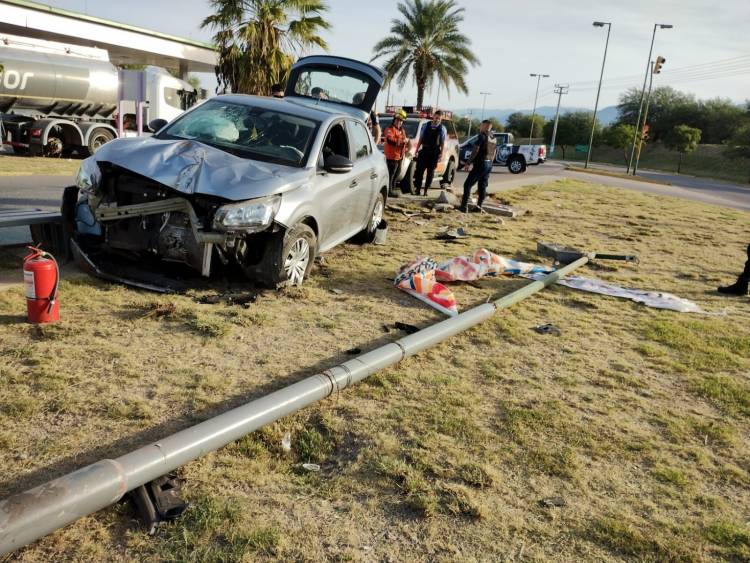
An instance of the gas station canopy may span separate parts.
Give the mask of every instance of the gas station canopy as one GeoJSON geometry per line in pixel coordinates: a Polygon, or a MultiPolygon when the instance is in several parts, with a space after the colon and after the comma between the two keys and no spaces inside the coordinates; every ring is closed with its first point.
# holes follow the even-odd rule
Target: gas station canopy
{"type": "Polygon", "coordinates": [[[184,78],[188,72],[213,72],[217,61],[216,52],[211,44],[183,38],[67,10],[60,9],[27,0],[0,0],[0,36],[4,33],[70,44],[106,49],[113,64],[153,65],[178,70],[184,78]]]}

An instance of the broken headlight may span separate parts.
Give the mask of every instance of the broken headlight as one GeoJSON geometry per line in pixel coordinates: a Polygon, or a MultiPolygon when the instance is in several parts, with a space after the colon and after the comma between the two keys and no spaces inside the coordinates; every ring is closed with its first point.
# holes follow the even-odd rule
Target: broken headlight
{"type": "Polygon", "coordinates": [[[82,161],[76,177],[76,184],[79,189],[85,192],[89,193],[97,188],[101,181],[101,171],[94,157],[89,157],[82,161]]]}
{"type": "Polygon", "coordinates": [[[263,198],[240,203],[222,206],[216,211],[213,222],[214,229],[223,231],[232,230],[240,230],[250,233],[263,231],[271,225],[278,211],[281,201],[281,195],[276,195],[263,198]]]}

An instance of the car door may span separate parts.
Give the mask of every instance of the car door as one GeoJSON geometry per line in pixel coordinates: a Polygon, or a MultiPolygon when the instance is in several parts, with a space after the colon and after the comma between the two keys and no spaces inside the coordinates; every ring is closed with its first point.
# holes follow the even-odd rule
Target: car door
{"type": "Polygon", "coordinates": [[[377,170],[371,157],[373,150],[371,136],[362,122],[354,120],[346,120],[349,131],[349,137],[351,141],[351,158],[354,164],[353,172],[355,178],[350,186],[352,199],[351,232],[356,235],[367,223],[377,187],[376,182],[378,178],[377,170]]]}
{"type": "Polygon", "coordinates": [[[320,250],[324,251],[350,237],[352,221],[351,217],[355,214],[356,201],[353,195],[358,183],[355,183],[356,171],[342,174],[329,173],[324,170],[324,154],[329,153],[339,154],[347,158],[351,157],[350,141],[345,120],[341,119],[333,123],[325,133],[323,147],[318,159],[318,172],[316,176],[315,199],[317,214],[319,218],[319,242],[320,250]]]}

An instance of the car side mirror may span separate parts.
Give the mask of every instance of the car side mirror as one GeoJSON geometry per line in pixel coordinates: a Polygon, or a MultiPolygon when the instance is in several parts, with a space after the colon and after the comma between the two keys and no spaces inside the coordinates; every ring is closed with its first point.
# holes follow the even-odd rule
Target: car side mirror
{"type": "Polygon", "coordinates": [[[149,125],[148,125],[152,132],[156,132],[161,129],[168,124],[168,121],[164,119],[158,118],[149,122],[149,125]]]}
{"type": "Polygon", "coordinates": [[[326,158],[324,164],[324,169],[328,172],[334,174],[345,174],[351,172],[353,169],[353,162],[349,159],[341,155],[333,154],[326,158]]]}

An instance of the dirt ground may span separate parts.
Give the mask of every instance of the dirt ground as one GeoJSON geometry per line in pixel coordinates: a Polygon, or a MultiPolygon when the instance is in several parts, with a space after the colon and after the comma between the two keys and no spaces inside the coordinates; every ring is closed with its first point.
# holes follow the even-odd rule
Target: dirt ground
{"type": "Polygon", "coordinates": [[[16,156],[4,154],[0,154],[0,176],[35,175],[64,175],[68,176],[75,175],[80,165],[81,159],[61,158],[39,158],[23,156],[16,156]]]}
{"type": "MultiPolygon", "coordinates": [[[[442,315],[391,286],[396,268],[420,254],[444,259],[482,248],[519,259],[544,262],[535,255],[537,239],[601,251],[639,254],[640,264],[596,263],[580,273],[637,288],[667,291],[697,302],[708,314],[680,314],[560,287],[551,288],[461,335],[366,380],[361,384],[181,468],[189,512],[148,538],[129,503],[122,503],[81,520],[6,558],[11,561],[597,561],[749,561],[750,551],[750,298],[720,298],[714,288],[737,274],[744,259],[750,213],[565,180],[502,194],[508,201],[531,211],[525,217],[500,223],[489,215],[434,214],[410,218],[391,209],[387,247],[344,245],[329,253],[304,288],[263,294],[247,306],[199,303],[195,297],[217,295],[223,282],[196,295],[158,296],[85,278],[70,279],[61,285],[62,323],[37,328],[25,324],[22,287],[0,292],[0,498],[106,457],[114,457],[345,360],[349,349],[369,350],[404,335],[391,327],[398,321],[426,327],[442,315]],[[441,227],[463,225],[471,236],[453,244],[434,239],[441,227]],[[560,336],[536,334],[531,328],[550,321],[561,329],[560,336]],[[307,462],[321,465],[318,473],[303,469],[307,462]],[[281,446],[288,434],[291,452],[281,446]]],[[[524,280],[507,278],[452,285],[462,311],[522,286],[524,280]]]]}

